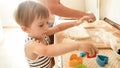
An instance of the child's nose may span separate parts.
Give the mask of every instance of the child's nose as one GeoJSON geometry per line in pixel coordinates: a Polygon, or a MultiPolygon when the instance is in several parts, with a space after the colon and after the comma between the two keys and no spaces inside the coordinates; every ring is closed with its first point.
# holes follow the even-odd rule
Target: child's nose
{"type": "Polygon", "coordinates": [[[48,30],[48,26],[47,25],[44,29],[44,31],[47,31],[48,30]]]}
{"type": "Polygon", "coordinates": [[[44,29],[48,29],[48,25],[46,25],[45,24],[44,29]]]}

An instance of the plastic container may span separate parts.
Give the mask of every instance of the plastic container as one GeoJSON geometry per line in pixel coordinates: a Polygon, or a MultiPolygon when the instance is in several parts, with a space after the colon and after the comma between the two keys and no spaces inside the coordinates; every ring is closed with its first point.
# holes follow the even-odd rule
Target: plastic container
{"type": "Polygon", "coordinates": [[[96,61],[99,66],[102,67],[104,67],[107,63],[108,65],[108,57],[103,55],[97,55],[96,61]]]}

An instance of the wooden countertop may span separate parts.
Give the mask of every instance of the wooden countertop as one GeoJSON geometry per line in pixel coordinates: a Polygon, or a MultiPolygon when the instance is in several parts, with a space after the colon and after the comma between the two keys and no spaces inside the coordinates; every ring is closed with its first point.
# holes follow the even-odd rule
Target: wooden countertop
{"type": "MultiPolygon", "coordinates": [[[[100,55],[103,55],[108,57],[109,58],[108,63],[109,64],[106,64],[104,68],[119,68],[120,66],[120,60],[117,59],[115,53],[110,49],[100,49],[99,52],[100,55]]],[[[102,68],[97,64],[96,59],[97,58],[87,58],[86,56],[82,58],[83,60],[83,65],[84,63],[87,67],[88,68],[102,68]]],[[[79,53],[81,52],[77,51],[75,51],[62,55],[62,58],[63,68],[73,68],[75,67],[70,67],[69,64],[69,59],[71,54],[77,54],[79,57],[79,53]]]]}
{"type": "MultiPolygon", "coordinates": [[[[81,24],[80,26],[83,26],[87,31],[87,32],[90,36],[90,38],[88,38],[81,40],[76,40],[79,41],[90,41],[95,42],[93,43],[97,46],[95,47],[102,48],[109,48],[107,49],[111,48],[110,45],[110,43],[109,38],[114,38],[115,37],[120,38],[120,31],[113,27],[107,23],[103,22],[105,21],[99,20],[101,21],[98,21],[92,24],[87,23],[85,24],[81,24]],[[110,37],[107,35],[113,36],[114,37],[110,37]],[[88,26],[86,27],[85,25],[86,25],[88,26]]],[[[57,39],[55,39],[59,42],[57,43],[62,42],[63,42],[64,39],[66,39],[65,32],[66,31],[60,31],[62,32],[57,32],[59,33],[55,34],[57,39]]]]}
{"type": "MultiPolygon", "coordinates": [[[[118,59],[117,59],[115,54],[111,48],[110,43],[108,40],[109,40],[108,38],[106,42],[106,39],[100,39],[101,36],[107,37],[109,35],[109,34],[113,36],[118,38],[119,40],[120,36],[120,31],[104,21],[100,20],[101,21],[98,21],[93,24],[92,25],[92,27],[85,27],[84,23],[83,25],[80,26],[84,26],[90,36],[90,38],[82,40],[76,40],[79,41],[91,41],[95,43],[93,44],[97,45],[95,46],[99,48],[99,54],[104,55],[109,57],[109,59],[108,64],[104,67],[107,68],[118,68],[120,67],[120,63],[118,59]],[[107,34],[108,34],[108,35],[104,35],[107,34]]],[[[70,67],[69,64],[69,58],[71,54],[75,53],[79,55],[80,52],[78,51],[75,51],[62,55],[62,59],[60,60],[62,60],[63,68],[73,68],[75,67],[70,67]]],[[[83,57],[83,64],[87,65],[88,68],[100,68],[100,67],[96,62],[96,58],[93,58],[89,59],[85,57],[83,57]]],[[[64,42],[70,42],[70,41],[69,38],[66,38],[64,32],[65,31],[62,31],[56,34],[55,35],[55,39],[56,37],[55,41],[57,41],[54,43],[58,43],[63,42],[64,39],[64,42]],[[67,41],[68,39],[69,41],[67,41]]],[[[88,23],[87,26],[91,25],[90,23],[89,25],[88,23]]]]}

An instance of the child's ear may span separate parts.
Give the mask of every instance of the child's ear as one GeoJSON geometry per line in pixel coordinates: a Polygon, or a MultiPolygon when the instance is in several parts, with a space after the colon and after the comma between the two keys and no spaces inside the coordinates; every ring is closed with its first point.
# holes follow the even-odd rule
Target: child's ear
{"type": "Polygon", "coordinates": [[[25,26],[21,26],[21,29],[25,32],[27,32],[27,27],[25,26]]]}

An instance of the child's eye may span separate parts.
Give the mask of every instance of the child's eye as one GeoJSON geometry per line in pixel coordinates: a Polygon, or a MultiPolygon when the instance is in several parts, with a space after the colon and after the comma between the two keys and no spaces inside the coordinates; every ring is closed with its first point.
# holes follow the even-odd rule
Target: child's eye
{"type": "Polygon", "coordinates": [[[43,27],[43,25],[39,25],[39,27],[43,27]]]}
{"type": "Polygon", "coordinates": [[[46,23],[49,24],[49,22],[46,23]]]}

